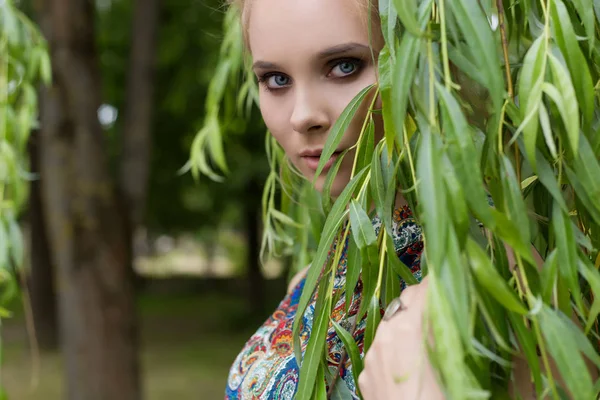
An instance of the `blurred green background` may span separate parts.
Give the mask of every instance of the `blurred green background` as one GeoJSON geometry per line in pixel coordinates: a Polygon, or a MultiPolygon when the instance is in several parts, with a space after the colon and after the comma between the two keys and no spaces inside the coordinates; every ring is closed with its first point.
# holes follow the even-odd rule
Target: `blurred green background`
{"type": "MultiPolygon", "coordinates": [[[[230,173],[224,182],[216,183],[203,176],[196,182],[190,173],[179,173],[187,161],[194,136],[203,123],[205,99],[218,57],[223,34],[224,2],[219,0],[179,0],[159,1],[95,0],[93,10],[94,38],[101,81],[101,104],[97,113],[106,141],[109,173],[117,180],[127,153],[122,140],[133,129],[127,122],[127,113],[140,104],[148,106],[133,119],[133,126],[142,129],[141,135],[151,148],[139,179],[147,182],[138,210],[144,210],[131,224],[132,263],[139,334],[139,354],[143,399],[218,399],[223,397],[229,367],[243,344],[272,311],[285,292],[290,262],[275,259],[261,266],[257,257],[261,238],[260,205],[263,183],[268,172],[264,147],[265,130],[257,113],[248,121],[231,121],[226,139],[227,157],[230,173]],[[153,39],[145,44],[146,59],[136,62],[136,34],[153,39]],[[143,77],[136,86],[130,84],[134,76],[143,77]]],[[[26,265],[20,274],[21,292],[7,308],[14,314],[2,322],[2,382],[11,400],[50,400],[66,398],[66,377],[59,332],[60,316],[57,307],[56,267],[53,261],[52,228],[48,226],[43,211],[50,209],[40,193],[40,180],[32,182],[28,207],[22,218],[27,244],[26,265]]],[[[14,3],[45,31],[44,23],[49,7],[25,0],[14,3]]],[[[41,146],[40,130],[32,132],[29,155],[33,172],[45,176],[39,161],[46,149],[41,146]]],[[[41,96],[40,108],[49,107],[41,96]]]]}

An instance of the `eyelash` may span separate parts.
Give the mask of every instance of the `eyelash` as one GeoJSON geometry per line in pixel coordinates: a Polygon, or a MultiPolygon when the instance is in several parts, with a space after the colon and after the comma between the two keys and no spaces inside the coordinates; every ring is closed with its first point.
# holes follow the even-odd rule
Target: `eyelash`
{"type": "MultiPolygon", "coordinates": [[[[351,63],[355,65],[355,70],[348,74],[341,77],[333,78],[336,79],[343,79],[351,77],[357,74],[361,71],[364,66],[364,60],[358,58],[345,58],[333,60],[328,63],[331,67],[329,70],[328,75],[333,71],[333,69],[341,64],[346,63],[351,63]]],[[[284,86],[279,88],[270,88],[267,84],[268,79],[274,76],[285,76],[285,74],[274,72],[269,72],[259,76],[258,81],[263,87],[267,92],[282,90],[288,87],[284,86]]]]}

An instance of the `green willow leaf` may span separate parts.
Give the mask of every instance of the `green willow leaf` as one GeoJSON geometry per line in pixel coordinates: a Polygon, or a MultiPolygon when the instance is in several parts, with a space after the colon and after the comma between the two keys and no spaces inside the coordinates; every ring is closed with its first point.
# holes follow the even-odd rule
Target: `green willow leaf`
{"type": "Polygon", "coordinates": [[[595,43],[595,28],[594,11],[593,0],[572,0],[572,4],[573,3],[580,17],[586,32],[587,38],[589,42],[590,55],[595,43]]]}
{"type": "MultiPolygon", "coordinates": [[[[387,48],[393,51],[395,50],[395,30],[397,23],[397,14],[395,9],[392,4],[392,0],[382,0],[378,2],[379,8],[379,14],[381,22],[381,29],[387,48]]],[[[392,52],[392,58],[395,58],[395,53],[392,52]]]]}
{"type": "MultiPolygon", "coordinates": [[[[399,277],[391,267],[390,267],[388,262],[384,271],[384,279],[383,294],[382,298],[383,306],[386,307],[392,302],[392,300],[400,296],[401,292],[401,283],[399,277]]],[[[388,253],[387,256],[392,258],[396,253],[388,253]]]]}
{"type": "Polygon", "coordinates": [[[546,303],[551,303],[554,289],[557,281],[558,273],[558,268],[557,251],[555,248],[546,259],[543,266],[541,271],[542,287],[542,297],[546,303]]]}
{"type": "MultiPolygon", "coordinates": [[[[580,143],[579,154],[574,163],[574,169],[578,176],[590,199],[600,199],[600,163],[594,154],[589,143],[585,137],[581,137],[580,143]]],[[[597,200],[595,204],[600,204],[597,200]]]]}
{"type": "Polygon", "coordinates": [[[444,166],[441,171],[444,177],[444,180],[449,202],[453,211],[452,216],[455,231],[461,243],[463,243],[469,231],[469,227],[470,223],[465,193],[457,178],[452,164],[447,157],[443,158],[444,166]]]}
{"type": "Polygon", "coordinates": [[[331,130],[328,134],[315,175],[315,180],[320,176],[326,163],[337,149],[338,146],[349,125],[355,117],[358,109],[361,105],[374,86],[375,85],[369,85],[360,91],[350,102],[338,118],[331,130]]]}
{"type": "Polygon", "coordinates": [[[552,213],[552,223],[556,237],[561,239],[556,242],[557,254],[557,258],[560,266],[559,269],[560,274],[567,283],[572,293],[575,303],[580,310],[584,309],[581,300],[580,285],[579,287],[577,264],[578,261],[575,238],[572,225],[570,220],[559,208],[555,206],[552,213]]]}
{"type": "Polygon", "coordinates": [[[465,356],[460,337],[450,306],[450,302],[445,298],[445,291],[442,286],[437,277],[433,274],[429,282],[427,304],[429,321],[433,335],[433,342],[436,350],[434,354],[430,353],[430,358],[434,365],[439,365],[443,375],[446,395],[452,399],[465,399],[469,398],[467,394],[470,388],[468,384],[468,369],[465,362],[465,356]]]}
{"type": "MultiPolygon", "coordinates": [[[[344,400],[353,399],[353,393],[348,387],[346,381],[342,379],[338,379],[335,384],[335,386],[328,400],[344,400]]],[[[355,390],[358,391],[358,388],[355,390]]]]}
{"type": "Polygon", "coordinates": [[[539,115],[540,123],[546,144],[551,155],[553,159],[558,158],[558,154],[552,129],[549,115],[546,107],[543,102],[539,102],[539,115]]]}
{"type": "Polygon", "coordinates": [[[443,267],[440,271],[440,281],[446,292],[456,324],[465,348],[470,349],[471,345],[470,335],[469,290],[468,281],[470,278],[466,264],[461,252],[458,241],[455,235],[448,235],[448,242],[446,256],[444,262],[443,267]]]}
{"type": "MultiPolygon", "coordinates": [[[[397,143],[403,143],[403,132],[404,122],[406,115],[410,90],[416,73],[417,64],[421,39],[417,36],[407,32],[401,39],[398,49],[396,51],[396,60],[393,65],[392,72],[391,102],[386,106],[393,109],[393,130],[385,132],[388,150],[393,149],[391,137],[395,134],[397,143]]],[[[422,27],[425,25],[433,0],[425,0],[420,4],[418,20],[422,27]]],[[[384,99],[384,108],[386,107],[385,98],[384,99]]]]}
{"type": "Polygon", "coordinates": [[[462,46],[458,44],[453,45],[449,44],[448,49],[449,55],[449,59],[464,73],[471,79],[477,83],[483,86],[485,85],[485,78],[475,65],[466,57],[464,53],[467,52],[466,45],[462,46]]]}
{"type": "Polygon", "coordinates": [[[458,179],[467,194],[466,199],[471,209],[476,216],[490,227],[492,219],[489,206],[481,181],[481,174],[478,159],[477,151],[471,135],[471,131],[457,101],[446,88],[439,84],[436,86],[439,95],[440,107],[442,111],[444,132],[448,137],[447,143],[448,149],[448,154],[453,164],[458,179]]]}
{"type": "Polygon", "coordinates": [[[542,89],[546,67],[546,53],[547,51],[545,37],[539,36],[526,53],[521,71],[519,81],[519,90],[521,114],[523,121],[521,126],[523,131],[526,153],[534,170],[536,170],[536,155],[535,151],[539,121],[538,118],[538,110],[542,97],[542,89]]]}
{"type": "Polygon", "coordinates": [[[597,318],[600,313],[600,273],[594,268],[588,264],[583,262],[580,259],[578,264],[579,270],[589,284],[594,296],[594,301],[590,310],[586,324],[585,329],[586,335],[590,331],[597,318]]]}
{"type": "Polygon", "coordinates": [[[396,12],[401,22],[409,33],[418,37],[423,35],[423,31],[420,24],[417,19],[417,5],[416,0],[393,0],[393,8],[396,12]]]}
{"type": "Polygon", "coordinates": [[[363,137],[360,138],[358,145],[359,145],[359,149],[357,154],[356,169],[358,171],[362,170],[366,166],[370,164],[371,160],[371,155],[374,150],[375,145],[374,141],[375,131],[375,126],[372,116],[368,123],[363,137]]]}
{"type": "Polygon", "coordinates": [[[384,224],[387,236],[393,235],[392,212],[395,207],[395,202],[397,194],[397,178],[400,168],[401,159],[399,157],[395,166],[394,165],[392,176],[387,183],[385,193],[384,201],[382,205],[376,206],[377,211],[384,224]]]}
{"type": "Polygon", "coordinates": [[[469,255],[471,268],[476,279],[495,299],[507,309],[523,315],[527,314],[528,310],[520,301],[498,273],[484,251],[477,243],[470,239],[467,242],[466,249],[469,255]]]}
{"type": "Polygon", "coordinates": [[[486,330],[493,339],[498,348],[506,352],[510,352],[509,337],[505,319],[507,312],[503,307],[490,296],[477,294],[482,291],[479,287],[474,285],[472,287],[474,294],[474,300],[481,314],[481,319],[485,322],[486,330]]]}
{"type": "Polygon", "coordinates": [[[326,380],[324,372],[324,367],[321,362],[318,368],[315,385],[316,383],[315,391],[313,396],[311,396],[311,399],[316,400],[327,400],[327,393],[326,380]]]}
{"type": "Polygon", "coordinates": [[[556,105],[566,128],[568,141],[574,154],[576,155],[579,147],[579,109],[575,92],[567,71],[557,58],[550,54],[548,58],[550,62],[549,64],[553,74],[553,81],[556,86],[550,84],[546,82],[542,85],[543,92],[549,96],[556,105]]]}
{"type": "Polygon", "coordinates": [[[351,229],[354,239],[359,249],[362,249],[376,244],[377,238],[371,221],[367,214],[356,200],[352,198],[350,205],[349,213],[350,217],[351,229]]]}
{"type": "Polygon", "coordinates": [[[281,222],[282,224],[300,228],[303,226],[292,219],[292,218],[280,211],[276,209],[272,209],[271,212],[273,218],[281,222]]]}
{"type": "Polygon", "coordinates": [[[597,201],[593,201],[589,196],[589,186],[583,183],[581,180],[581,178],[587,179],[579,174],[579,176],[573,171],[569,167],[565,166],[565,171],[568,178],[576,193],[578,198],[584,205],[587,211],[597,224],[600,224],[600,205],[597,201]]]}
{"type": "MultiPolygon", "coordinates": [[[[385,210],[383,206],[385,200],[386,188],[383,173],[381,159],[382,147],[383,143],[381,141],[373,153],[371,164],[371,174],[370,189],[376,208],[378,214],[381,218],[385,210]]],[[[386,228],[389,229],[389,228],[386,224],[386,228]]]]}
{"type": "Polygon", "coordinates": [[[391,235],[392,229],[392,208],[396,193],[396,183],[394,178],[398,172],[399,164],[399,159],[393,170],[393,174],[388,174],[392,170],[391,166],[386,165],[385,159],[387,152],[385,149],[385,143],[381,142],[374,151],[371,163],[371,176],[370,187],[377,214],[383,222],[387,233],[391,235]],[[392,176],[386,178],[387,174],[392,176]]]}
{"type": "MultiPolygon", "coordinates": [[[[390,51],[390,55],[394,60],[396,56],[395,51],[396,32],[396,28],[398,21],[398,13],[394,7],[389,7],[389,11],[387,29],[384,30],[384,34],[386,35],[386,41],[388,44],[390,51]]],[[[384,3],[387,0],[383,0],[384,3]]],[[[390,2],[394,0],[389,0],[390,2]]]]}
{"type": "Polygon", "coordinates": [[[39,73],[42,81],[45,85],[49,85],[52,80],[52,70],[50,58],[47,49],[43,49],[40,53],[39,58],[40,56],[40,66],[39,73]]]}
{"type": "Polygon", "coordinates": [[[441,152],[439,142],[439,138],[427,131],[421,131],[421,141],[417,163],[417,178],[419,181],[419,189],[418,193],[423,219],[423,224],[425,236],[427,243],[427,250],[428,264],[437,268],[441,267],[445,251],[446,239],[449,218],[446,209],[446,195],[444,188],[443,176],[438,171],[442,169],[441,158],[441,152]]]}
{"type": "Polygon", "coordinates": [[[542,185],[546,188],[558,205],[564,212],[568,212],[567,206],[564,199],[554,173],[553,169],[540,152],[538,150],[537,154],[538,178],[542,185]]]}
{"type": "Polygon", "coordinates": [[[589,399],[593,398],[593,386],[590,374],[580,353],[578,352],[573,352],[571,344],[577,342],[566,322],[557,315],[557,312],[551,309],[547,306],[543,306],[540,317],[541,330],[547,344],[547,347],[555,362],[563,380],[575,399],[589,399]]]}
{"type": "Polygon", "coordinates": [[[388,248],[387,259],[388,267],[392,270],[408,285],[413,285],[418,284],[418,280],[415,277],[411,271],[399,258],[394,250],[394,243],[391,237],[388,235],[385,239],[387,242],[387,250],[388,248]]]}
{"type": "Polygon", "coordinates": [[[325,214],[329,212],[331,208],[331,200],[330,196],[332,184],[336,177],[338,173],[340,167],[345,157],[349,150],[347,148],[339,155],[330,169],[327,174],[327,176],[323,186],[322,197],[322,207],[325,214]]]}
{"type": "Polygon", "coordinates": [[[360,276],[362,265],[362,259],[360,251],[356,243],[351,235],[348,239],[347,261],[346,272],[345,295],[345,303],[346,311],[348,311],[352,303],[354,292],[360,276]]]}
{"type": "Polygon", "coordinates": [[[502,106],[504,95],[504,84],[500,67],[501,64],[498,55],[496,43],[488,20],[482,11],[478,0],[453,0],[446,3],[451,10],[457,20],[460,21],[459,28],[462,32],[464,38],[469,46],[471,53],[476,56],[474,58],[483,79],[483,84],[488,90],[492,98],[494,109],[499,110],[502,106]]]}
{"type": "Polygon", "coordinates": [[[504,214],[494,209],[491,210],[494,219],[493,232],[496,234],[507,244],[521,257],[531,265],[535,265],[535,261],[532,254],[531,247],[531,243],[522,241],[522,236],[520,232],[520,227],[512,221],[504,214]]]}
{"type": "Polygon", "coordinates": [[[346,206],[361,180],[367,169],[363,169],[352,179],[337,199],[328,215],[324,225],[319,245],[307,274],[304,287],[301,295],[293,324],[294,349],[297,361],[300,365],[301,360],[299,330],[302,319],[307,306],[312,297],[318,281],[319,277],[327,259],[328,251],[332,245],[338,231],[347,213],[346,206]]]}
{"type": "Polygon", "coordinates": [[[325,341],[327,334],[329,322],[329,312],[332,300],[331,295],[332,285],[327,284],[327,289],[324,289],[325,285],[320,287],[315,308],[314,320],[308,343],[301,364],[296,398],[300,400],[304,399],[306,400],[310,399],[316,389],[317,396],[321,396],[321,390],[319,390],[319,383],[322,377],[324,387],[324,377],[316,375],[322,367],[320,365],[321,357],[325,347],[325,341]],[[319,381],[316,388],[314,387],[317,377],[319,381]]]}
{"type": "Polygon", "coordinates": [[[17,222],[13,216],[9,216],[7,219],[7,224],[8,242],[10,245],[10,254],[13,262],[16,267],[22,266],[24,261],[24,251],[23,234],[17,222]]]}
{"type": "Polygon", "coordinates": [[[574,320],[570,319],[565,315],[563,313],[559,313],[558,316],[569,330],[576,344],[578,349],[592,362],[598,367],[600,367],[600,357],[594,348],[587,336],[582,332],[580,328],[574,320]]]}
{"type": "Polygon", "coordinates": [[[418,57],[418,50],[420,43],[420,39],[412,34],[408,33],[401,40],[398,49],[396,50],[397,60],[393,65],[392,74],[392,85],[389,94],[389,101],[386,105],[387,96],[383,97],[384,117],[386,116],[386,107],[389,111],[388,114],[392,116],[393,127],[385,132],[386,141],[389,150],[394,147],[389,145],[394,143],[394,138],[397,143],[403,143],[403,132],[410,89],[416,72],[418,57]]]}
{"type": "Polygon", "coordinates": [[[0,269],[5,268],[9,268],[9,246],[8,235],[5,226],[4,221],[0,220],[0,269]]]}
{"type": "Polygon", "coordinates": [[[363,285],[362,298],[357,316],[357,320],[361,320],[372,304],[364,299],[369,299],[374,296],[378,286],[378,279],[380,272],[379,254],[380,250],[377,245],[371,245],[361,250],[361,259],[363,260],[362,269],[362,279],[363,285]]]}
{"type": "Polygon", "coordinates": [[[378,296],[371,296],[368,305],[367,318],[364,336],[364,352],[367,353],[372,344],[375,337],[376,331],[378,326],[381,319],[380,302],[378,296]]]}
{"type": "Polygon", "coordinates": [[[508,317],[520,348],[526,359],[533,379],[536,391],[538,394],[543,392],[543,384],[541,372],[540,360],[537,353],[537,343],[535,337],[526,326],[524,321],[524,317],[515,313],[509,312],[508,317]]]}
{"type": "Polygon", "coordinates": [[[521,223],[519,232],[521,237],[521,241],[526,243],[530,241],[530,232],[526,207],[521,194],[520,184],[517,179],[516,174],[509,159],[505,155],[502,158],[503,163],[501,167],[501,173],[504,177],[503,183],[506,206],[506,211],[513,221],[521,223]]]}
{"type": "Polygon", "coordinates": [[[357,344],[353,336],[345,329],[335,321],[332,318],[331,322],[338,336],[342,341],[350,358],[351,363],[352,367],[352,372],[355,382],[358,382],[358,377],[363,370],[363,361],[360,354],[357,344]]]}
{"type": "Polygon", "coordinates": [[[392,69],[394,64],[392,61],[391,54],[395,54],[395,44],[394,49],[386,45],[381,51],[379,55],[378,66],[378,80],[382,106],[382,112],[384,127],[384,135],[388,150],[394,149],[394,144],[397,137],[400,138],[402,131],[396,131],[393,114],[394,110],[392,106],[392,69]]]}
{"type": "Polygon", "coordinates": [[[550,14],[552,18],[552,26],[555,39],[564,57],[571,75],[583,117],[586,125],[591,123],[594,111],[594,86],[588,66],[580,47],[572,25],[569,13],[562,0],[553,0],[550,4],[550,14]]]}

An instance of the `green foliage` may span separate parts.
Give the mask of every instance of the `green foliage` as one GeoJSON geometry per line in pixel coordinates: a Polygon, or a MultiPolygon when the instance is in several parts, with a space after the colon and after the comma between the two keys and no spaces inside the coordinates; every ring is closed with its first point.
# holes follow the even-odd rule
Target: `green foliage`
{"type": "Polygon", "coordinates": [[[38,110],[37,95],[35,85],[39,80],[46,84],[50,83],[51,75],[50,62],[46,43],[36,26],[9,0],[0,2],[0,184],[0,317],[5,317],[7,313],[2,307],[16,294],[17,286],[13,272],[23,265],[24,249],[22,233],[17,220],[28,196],[27,180],[31,178],[28,172],[27,153],[27,145],[30,132],[36,127],[38,110]]]}
{"type": "MultiPolygon", "coordinates": [[[[306,304],[318,292],[314,327],[302,364],[298,400],[320,395],[320,383],[314,378],[328,375],[323,366],[325,329],[333,298],[332,279],[341,251],[328,256],[333,241],[344,241],[352,230],[349,252],[347,290],[352,291],[361,267],[365,285],[360,312],[368,311],[365,335],[371,337],[379,322],[374,311],[389,301],[394,290],[388,278],[390,274],[407,275],[389,244],[393,198],[401,192],[412,206],[424,230],[426,271],[430,279],[431,294],[428,311],[434,342],[430,355],[448,399],[490,398],[505,391],[513,379],[510,358],[519,353],[527,358],[537,395],[557,399],[567,390],[574,399],[597,398],[599,386],[586,369],[582,354],[597,364],[596,343],[600,288],[600,110],[596,90],[600,73],[600,57],[597,2],[590,0],[565,1],[415,0],[407,2],[379,0],[381,24],[386,44],[379,56],[379,84],[356,95],[332,130],[319,166],[328,159],[345,127],[345,121],[353,115],[369,90],[376,90],[382,97],[385,137],[380,144],[373,143],[369,128],[374,112],[372,104],[358,141],[353,179],[332,206],[327,198],[319,202],[327,215],[323,228],[315,234],[316,245],[294,326],[296,356],[300,358],[297,336],[306,304]],[[384,223],[379,237],[374,237],[365,218],[372,199],[384,223]],[[538,269],[534,250],[547,261],[538,269]],[[556,363],[561,379],[548,368],[551,360],[556,363]],[[511,265],[506,250],[515,254],[511,265]]],[[[271,140],[269,144],[272,172],[263,204],[266,221],[265,240],[271,250],[277,242],[294,245],[294,233],[302,237],[302,249],[294,248],[294,254],[306,261],[309,224],[279,234],[296,223],[275,212],[275,183],[283,183],[282,199],[290,196],[283,181],[275,174],[283,154],[271,140]],[[281,225],[270,225],[271,218],[281,225]]],[[[191,156],[202,173],[205,148],[219,167],[220,147],[195,146],[191,156]]],[[[199,134],[202,143],[220,140],[219,129],[199,134]]],[[[221,63],[239,60],[235,52],[223,51],[221,63]]],[[[296,219],[299,212],[284,207],[280,211],[296,219]]],[[[230,34],[240,36],[234,25],[224,27],[230,34]]],[[[344,328],[334,326],[344,338],[344,328]]]]}
{"type": "MultiPolygon", "coordinates": [[[[226,184],[217,183],[209,179],[196,179],[190,174],[178,173],[187,160],[196,132],[206,119],[206,97],[219,57],[222,35],[221,28],[225,16],[221,0],[209,0],[201,2],[179,1],[161,2],[159,30],[154,68],[154,101],[151,125],[152,145],[147,203],[144,222],[150,233],[156,232],[177,234],[182,231],[199,233],[208,241],[216,239],[215,228],[222,223],[239,229],[244,222],[244,206],[260,207],[260,191],[248,189],[248,182],[263,182],[268,172],[268,165],[264,156],[264,126],[259,118],[243,118],[239,116],[220,120],[230,173],[226,184]]],[[[117,109],[118,116],[114,124],[104,128],[108,139],[112,170],[116,174],[120,167],[122,136],[126,103],[126,85],[131,39],[132,2],[124,0],[112,0],[109,5],[97,6],[96,13],[98,21],[96,32],[102,77],[103,101],[117,109]]],[[[230,90],[225,92],[219,109],[222,115],[238,108],[230,90]]]]}
{"type": "MultiPolygon", "coordinates": [[[[31,178],[28,172],[27,153],[27,144],[31,130],[36,128],[38,113],[37,95],[35,85],[39,80],[48,85],[51,79],[51,69],[47,46],[45,41],[36,27],[14,4],[11,0],[0,2],[0,321],[11,314],[6,309],[9,301],[17,294],[18,286],[15,271],[23,266],[24,254],[23,236],[17,219],[24,206],[28,195],[28,187],[27,180],[31,178]]],[[[7,395],[0,384],[0,398],[6,399],[7,395]]]]}

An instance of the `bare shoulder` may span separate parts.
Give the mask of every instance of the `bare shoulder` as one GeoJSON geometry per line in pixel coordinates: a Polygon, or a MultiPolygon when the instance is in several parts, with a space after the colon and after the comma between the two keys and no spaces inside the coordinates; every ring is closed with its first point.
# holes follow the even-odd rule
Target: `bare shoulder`
{"type": "Polygon", "coordinates": [[[289,294],[293,290],[302,279],[306,276],[309,266],[307,266],[301,270],[293,276],[289,283],[287,291],[289,294]]]}

